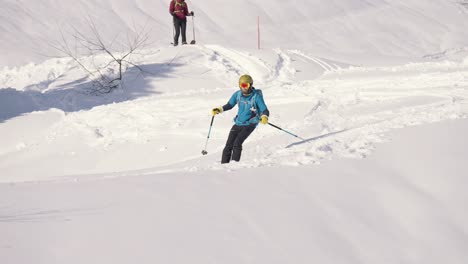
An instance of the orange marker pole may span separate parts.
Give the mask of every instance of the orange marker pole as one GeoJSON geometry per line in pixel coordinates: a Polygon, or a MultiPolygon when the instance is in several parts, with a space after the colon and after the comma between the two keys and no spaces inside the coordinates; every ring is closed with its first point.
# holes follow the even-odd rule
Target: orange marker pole
{"type": "Polygon", "coordinates": [[[258,28],[258,49],[260,49],[260,17],[258,16],[257,24],[258,28]]]}

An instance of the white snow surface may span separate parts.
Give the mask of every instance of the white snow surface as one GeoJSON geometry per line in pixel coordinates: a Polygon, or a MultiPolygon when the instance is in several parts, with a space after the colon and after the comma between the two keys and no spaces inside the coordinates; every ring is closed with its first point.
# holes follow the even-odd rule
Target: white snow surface
{"type": "MultiPolygon", "coordinates": [[[[328,57],[384,65],[392,61],[401,62],[402,59],[410,57],[414,60],[424,56],[463,54],[467,55],[468,33],[465,29],[468,25],[467,6],[466,0],[395,0],[391,1],[377,0],[324,0],[300,0],[282,1],[260,0],[241,0],[220,2],[216,0],[187,1],[190,10],[195,12],[194,22],[189,17],[187,34],[192,38],[192,27],[195,22],[196,38],[200,43],[220,45],[231,48],[257,48],[257,20],[260,18],[261,46],[266,49],[278,48],[297,49],[328,57]],[[384,62],[380,57],[386,58],[384,62]]],[[[5,0],[2,4],[0,22],[0,49],[4,51],[0,57],[0,66],[20,66],[30,62],[36,63],[59,54],[49,45],[60,38],[60,29],[67,33],[72,26],[86,32],[88,18],[92,19],[99,29],[102,35],[111,38],[130,29],[147,24],[151,31],[151,43],[156,46],[171,43],[172,29],[172,19],[168,12],[168,0],[40,0],[23,0],[19,1],[5,0]]]]}
{"type": "MultiPolygon", "coordinates": [[[[190,9],[195,11],[197,45],[169,46],[172,31],[167,1],[123,0],[31,1],[6,1],[0,11],[1,48],[0,67],[0,263],[16,264],[85,263],[387,263],[463,264],[468,260],[467,160],[468,102],[468,10],[466,1],[299,0],[278,2],[242,0],[222,3],[210,0],[188,2],[190,9]],[[85,16],[91,16],[107,38],[134,26],[148,23],[153,40],[132,58],[140,66],[128,69],[121,87],[107,95],[94,92],[88,76],[69,57],[45,58],[54,55],[47,42],[58,40],[60,24],[86,28],[85,16]],[[241,162],[220,165],[220,157],[237,108],[217,115],[210,129],[211,109],[225,104],[236,90],[239,76],[246,73],[252,75],[256,89],[261,89],[271,114],[269,121],[285,130],[261,124],[244,143],[241,162]],[[261,20],[262,48],[257,50],[257,15],[261,20]]],[[[82,58],[83,64],[107,63],[104,54],[93,58],[82,58]]],[[[188,38],[190,42],[193,23],[189,17],[188,38]]]]}

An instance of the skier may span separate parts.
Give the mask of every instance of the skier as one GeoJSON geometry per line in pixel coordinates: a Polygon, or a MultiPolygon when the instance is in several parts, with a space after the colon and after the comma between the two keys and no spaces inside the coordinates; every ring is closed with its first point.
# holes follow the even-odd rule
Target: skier
{"type": "Polygon", "coordinates": [[[170,14],[173,16],[173,22],[175,30],[174,40],[173,45],[176,46],[178,45],[178,41],[180,33],[182,33],[182,43],[183,45],[187,44],[186,39],[186,27],[187,21],[186,16],[194,16],[194,12],[192,10],[189,14],[187,3],[183,0],[171,0],[170,4],[169,9],[170,14]]]}
{"type": "Polygon", "coordinates": [[[249,75],[242,75],[239,79],[239,90],[235,92],[224,106],[212,109],[212,116],[216,115],[233,108],[237,103],[238,107],[238,112],[234,120],[235,123],[231,129],[224,149],[222,155],[221,163],[229,163],[231,159],[235,161],[239,161],[241,156],[242,149],[242,145],[248,136],[252,133],[259,123],[266,124],[268,123],[269,111],[264,101],[261,90],[253,88],[253,78],[249,75]]]}

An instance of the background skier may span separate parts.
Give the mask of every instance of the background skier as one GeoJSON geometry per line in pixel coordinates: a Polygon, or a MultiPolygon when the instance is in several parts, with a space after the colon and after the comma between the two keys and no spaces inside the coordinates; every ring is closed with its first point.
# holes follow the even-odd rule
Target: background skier
{"type": "Polygon", "coordinates": [[[177,46],[180,33],[181,33],[182,30],[182,45],[187,44],[186,39],[186,32],[187,16],[193,16],[195,12],[191,11],[189,14],[187,3],[183,0],[173,0],[170,2],[169,11],[170,13],[173,17],[173,22],[175,30],[174,41],[174,46],[177,46]]]}
{"type": "Polygon", "coordinates": [[[240,90],[236,91],[231,97],[226,105],[212,109],[212,114],[213,116],[233,108],[237,103],[238,107],[238,112],[234,120],[235,123],[231,129],[224,149],[222,155],[221,163],[229,163],[231,159],[235,161],[239,161],[241,156],[242,148],[243,143],[246,139],[254,130],[257,126],[259,122],[266,125],[268,122],[269,111],[264,101],[261,90],[258,90],[253,87],[253,80],[251,76],[247,75],[242,75],[239,79],[239,86],[240,90]]]}

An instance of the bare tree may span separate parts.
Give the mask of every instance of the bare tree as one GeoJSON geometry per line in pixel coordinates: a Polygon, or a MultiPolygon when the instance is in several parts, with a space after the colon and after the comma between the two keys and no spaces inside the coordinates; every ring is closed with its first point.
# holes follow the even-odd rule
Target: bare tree
{"type": "Polygon", "coordinates": [[[138,29],[134,25],[134,29],[128,31],[123,37],[118,34],[113,37],[110,41],[106,41],[102,36],[98,28],[92,19],[88,17],[87,24],[89,33],[85,33],[72,25],[70,33],[66,33],[60,27],[60,40],[50,44],[57,50],[70,57],[87,73],[89,78],[93,81],[96,91],[100,93],[108,93],[120,86],[124,76],[125,71],[131,66],[135,67],[142,71],[142,69],[132,60],[132,56],[140,49],[147,45],[148,37],[147,23],[138,29]],[[96,62],[98,56],[104,55],[104,62],[96,62]]]}

